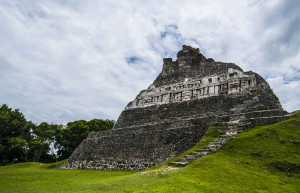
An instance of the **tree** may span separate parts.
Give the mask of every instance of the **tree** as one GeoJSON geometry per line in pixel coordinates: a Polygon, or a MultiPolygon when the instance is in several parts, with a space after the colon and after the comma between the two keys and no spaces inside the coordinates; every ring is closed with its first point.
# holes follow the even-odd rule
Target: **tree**
{"type": "Polygon", "coordinates": [[[59,133],[56,136],[56,143],[55,147],[58,148],[58,155],[59,159],[64,159],[68,158],[73,151],[77,146],[84,138],[84,136],[88,134],[87,127],[87,122],[83,120],[78,121],[70,122],[69,122],[66,127],[61,129],[59,133]]]}
{"type": "Polygon", "coordinates": [[[33,127],[31,143],[32,162],[33,161],[39,161],[48,162],[55,161],[56,157],[53,152],[51,154],[51,145],[55,143],[55,133],[62,127],[61,125],[53,124],[49,124],[45,122],[43,122],[37,126],[33,127]]]}
{"type": "Polygon", "coordinates": [[[55,155],[50,155],[50,145],[54,144],[55,136],[55,131],[61,126],[59,125],[44,123],[37,125],[31,122],[26,120],[23,114],[17,109],[13,110],[4,103],[0,108],[0,165],[5,165],[24,161],[27,162],[31,161],[36,162],[41,160],[45,162],[55,161],[56,159],[55,155]]]}
{"type": "Polygon", "coordinates": [[[29,162],[31,161],[36,162],[40,161],[47,162],[52,162],[57,161],[57,156],[59,160],[68,158],[71,154],[86,137],[87,137],[88,133],[93,132],[107,130],[111,129],[115,122],[110,120],[94,119],[89,121],[81,120],[70,122],[65,126],[43,122],[38,125],[26,120],[23,114],[17,109],[13,110],[4,104],[0,108],[0,165],[5,165],[24,161],[29,162]],[[52,151],[54,147],[57,148],[57,155],[52,151]]]}
{"type": "Polygon", "coordinates": [[[76,121],[68,123],[65,128],[61,128],[56,134],[56,139],[55,146],[58,150],[58,160],[67,159],[72,153],[87,136],[89,134],[87,133],[99,131],[108,130],[112,129],[113,126],[115,121],[98,119],[94,119],[89,121],[81,120],[76,121]]]}
{"type": "Polygon", "coordinates": [[[5,165],[17,162],[27,160],[26,155],[21,153],[25,151],[25,149],[20,149],[21,146],[26,144],[25,142],[30,132],[32,124],[29,122],[27,122],[23,114],[17,109],[13,110],[4,103],[0,108],[0,148],[0,165],[5,165]]]}

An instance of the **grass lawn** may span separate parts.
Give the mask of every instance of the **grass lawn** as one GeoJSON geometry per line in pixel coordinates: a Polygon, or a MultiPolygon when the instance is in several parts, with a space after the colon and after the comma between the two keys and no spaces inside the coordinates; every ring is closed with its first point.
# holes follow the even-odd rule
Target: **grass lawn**
{"type": "MultiPolygon", "coordinates": [[[[60,170],[53,168],[49,168],[52,164],[32,163],[23,163],[0,167],[0,192],[101,192],[210,192],[291,192],[300,193],[300,112],[297,112],[293,118],[273,125],[257,127],[245,131],[236,138],[229,141],[218,151],[193,161],[188,166],[174,169],[170,167],[165,163],[141,172],[123,171],[72,170],[60,170]]],[[[199,147],[207,143],[200,140],[199,147]]],[[[205,139],[210,141],[208,135],[205,139]]]]}

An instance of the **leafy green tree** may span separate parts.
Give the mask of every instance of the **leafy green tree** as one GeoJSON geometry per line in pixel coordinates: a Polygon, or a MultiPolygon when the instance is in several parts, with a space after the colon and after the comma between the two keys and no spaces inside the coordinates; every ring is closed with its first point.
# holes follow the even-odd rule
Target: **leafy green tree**
{"type": "Polygon", "coordinates": [[[4,104],[0,108],[0,165],[5,165],[20,162],[29,162],[31,161],[36,162],[40,161],[45,162],[55,162],[55,161],[68,158],[71,154],[86,137],[87,137],[88,133],[93,132],[107,130],[111,129],[115,122],[110,120],[94,119],[89,121],[81,120],[70,122],[65,126],[54,124],[49,124],[45,122],[41,123],[38,125],[26,120],[23,114],[17,109],[13,110],[4,104]]]}
{"type": "Polygon", "coordinates": [[[27,162],[31,161],[36,162],[41,160],[45,162],[56,161],[56,155],[50,154],[50,145],[54,143],[56,130],[62,126],[58,125],[45,123],[43,123],[36,125],[30,121],[27,121],[22,113],[18,109],[14,110],[10,108],[4,103],[0,108],[0,165],[5,165],[20,162],[27,162]]]}
{"type": "Polygon", "coordinates": [[[111,120],[93,119],[88,122],[89,131],[92,132],[108,130],[112,129],[112,126],[113,128],[115,122],[111,120]]]}
{"type": "Polygon", "coordinates": [[[25,149],[20,148],[21,146],[26,144],[24,141],[29,134],[30,129],[31,125],[26,120],[24,116],[18,109],[14,110],[10,108],[4,103],[0,108],[0,142],[1,146],[0,151],[0,165],[5,165],[17,162],[26,160],[25,154],[21,154],[23,149],[25,153],[25,149]]]}
{"type": "Polygon", "coordinates": [[[92,132],[108,130],[112,129],[114,122],[115,121],[98,119],[94,119],[89,121],[81,120],[76,121],[68,123],[65,128],[61,128],[59,132],[57,132],[56,137],[56,141],[55,146],[58,150],[58,159],[60,160],[68,158],[72,153],[86,137],[87,137],[88,133],[92,132]]]}
{"type": "Polygon", "coordinates": [[[54,147],[58,148],[58,155],[59,159],[64,159],[68,158],[75,149],[80,142],[87,136],[88,132],[88,130],[87,121],[82,120],[78,120],[80,121],[69,122],[66,127],[61,129],[59,133],[56,136],[56,146],[54,147]]]}
{"type": "Polygon", "coordinates": [[[30,147],[32,155],[32,161],[39,161],[48,162],[55,161],[56,157],[53,152],[51,154],[51,145],[55,143],[55,133],[62,127],[61,125],[53,124],[49,124],[45,122],[43,122],[37,126],[33,127],[32,134],[31,145],[30,147]]]}

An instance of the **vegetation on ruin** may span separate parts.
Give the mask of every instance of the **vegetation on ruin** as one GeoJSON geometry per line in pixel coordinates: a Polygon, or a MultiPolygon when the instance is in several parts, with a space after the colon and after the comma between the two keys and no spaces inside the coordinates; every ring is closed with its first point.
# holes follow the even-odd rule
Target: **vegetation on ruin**
{"type": "Polygon", "coordinates": [[[237,137],[229,141],[225,144],[217,151],[193,161],[186,167],[171,169],[167,164],[163,164],[158,167],[139,172],[125,171],[70,170],[61,170],[51,167],[54,164],[30,163],[21,163],[0,167],[0,192],[109,192],[211,192],[300,192],[300,111],[297,111],[290,119],[276,124],[265,126],[261,126],[246,130],[237,137]]]}

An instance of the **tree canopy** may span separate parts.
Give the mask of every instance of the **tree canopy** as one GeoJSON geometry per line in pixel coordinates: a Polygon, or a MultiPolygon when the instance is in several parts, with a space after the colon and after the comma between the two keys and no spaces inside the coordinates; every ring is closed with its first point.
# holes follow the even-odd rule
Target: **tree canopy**
{"type": "Polygon", "coordinates": [[[56,137],[55,147],[58,149],[58,153],[59,159],[64,159],[68,158],[71,154],[86,137],[87,137],[88,133],[93,132],[100,131],[109,130],[113,127],[114,123],[114,121],[109,120],[93,119],[89,121],[81,120],[80,120],[68,123],[65,128],[61,128],[57,134],[56,137]]]}
{"type": "Polygon", "coordinates": [[[68,158],[77,147],[87,136],[91,132],[102,131],[112,129],[115,122],[111,120],[93,119],[89,121],[81,120],[67,123],[67,125],[50,124],[45,122],[39,124],[35,124],[26,120],[24,115],[17,109],[14,110],[5,104],[0,107],[0,165],[6,165],[19,162],[35,162],[39,161],[44,162],[53,162],[68,158]]]}

